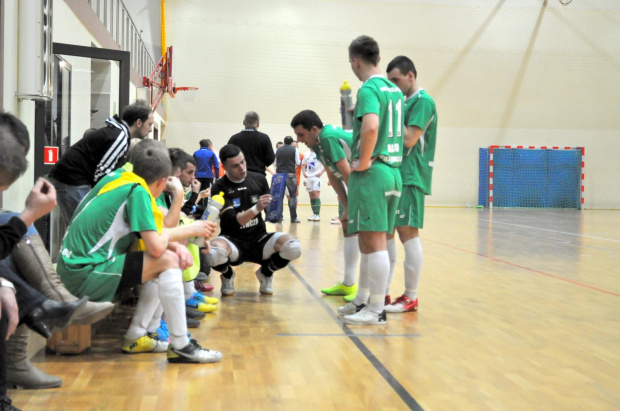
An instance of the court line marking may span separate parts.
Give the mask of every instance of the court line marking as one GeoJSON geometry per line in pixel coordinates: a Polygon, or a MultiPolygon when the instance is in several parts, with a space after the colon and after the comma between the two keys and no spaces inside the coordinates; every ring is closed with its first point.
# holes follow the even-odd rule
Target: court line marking
{"type": "Polygon", "coordinates": [[[620,240],[611,239],[607,238],[591,236],[586,235],[560,231],[529,226],[510,223],[501,222],[485,219],[480,219],[480,221],[484,221],[493,224],[497,224],[506,225],[524,228],[545,231],[559,234],[563,234],[592,239],[614,242],[620,243],[620,240]]]}
{"type": "Polygon", "coordinates": [[[428,241],[434,243],[450,248],[471,254],[475,255],[497,262],[508,265],[545,276],[570,283],[579,286],[604,293],[608,294],[613,296],[620,297],[620,294],[609,291],[592,286],[587,284],[572,280],[559,276],[548,273],[523,266],[493,257],[472,251],[464,249],[441,242],[425,238],[424,241],[428,241]]]}
{"type": "Polygon", "coordinates": [[[408,407],[410,410],[423,411],[423,409],[414,398],[389,371],[364,343],[360,341],[359,336],[352,332],[351,330],[320,297],[310,285],[297,271],[290,263],[288,267],[314,298],[343,331],[346,337],[348,337],[361,352],[408,407]]]}
{"type": "Polygon", "coordinates": [[[553,243],[558,244],[570,245],[583,248],[592,249],[611,252],[611,253],[615,253],[619,250],[602,247],[599,247],[582,244],[578,242],[574,241],[569,241],[561,239],[556,239],[545,237],[541,235],[536,235],[523,232],[513,231],[508,229],[504,230],[499,228],[494,228],[490,225],[485,227],[479,226],[482,228],[491,229],[495,232],[506,234],[509,234],[533,238],[553,243]]]}
{"type": "MultiPolygon", "coordinates": [[[[421,337],[421,334],[360,334],[351,334],[361,338],[364,337],[389,337],[387,338],[394,337],[421,337]]],[[[349,334],[315,334],[293,333],[281,333],[275,335],[287,337],[292,336],[298,337],[296,336],[314,336],[337,337],[349,337],[349,334]]]]}

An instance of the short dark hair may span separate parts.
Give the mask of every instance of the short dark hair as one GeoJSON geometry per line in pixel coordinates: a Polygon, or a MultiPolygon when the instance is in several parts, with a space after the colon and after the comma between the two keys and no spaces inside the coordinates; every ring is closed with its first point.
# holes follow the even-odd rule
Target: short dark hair
{"type": "Polygon", "coordinates": [[[378,43],[372,38],[366,35],[362,35],[353,40],[349,47],[349,57],[359,58],[362,60],[375,66],[379,63],[380,53],[378,43]]]}
{"type": "Polygon", "coordinates": [[[220,161],[223,165],[227,160],[227,159],[232,158],[237,156],[241,153],[241,149],[237,146],[233,144],[227,144],[220,149],[219,154],[220,161]]]}
{"type": "Polygon", "coordinates": [[[314,125],[319,129],[321,129],[324,127],[322,122],[317,113],[311,110],[304,110],[294,116],[290,124],[292,128],[294,128],[300,125],[307,130],[311,130],[314,125]]]}
{"type": "Polygon", "coordinates": [[[28,163],[25,157],[24,148],[17,141],[11,132],[9,132],[7,128],[0,127],[0,186],[9,186],[20,176],[26,171],[28,163]]]}
{"type": "Polygon", "coordinates": [[[30,148],[29,133],[24,123],[18,118],[14,115],[7,112],[0,111],[0,127],[6,129],[8,133],[12,135],[16,141],[23,149],[25,154],[27,154],[30,148]]]}
{"type": "Polygon", "coordinates": [[[245,114],[243,125],[247,127],[257,127],[260,121],[260,117],[257,113],[253,111],[250,111],[245,114]]]}
{"type": "Polygon", "coordinates": [[[131,156],[133,167],[133,172],[144,179],[148,185],[161,178],[170,176],[172,167],[169,155],[164,144],[156,140],[150,139],[146,139],[134,146],[131,156]]]}
{"type": "Polygon", "coordinates": [[[169,154],[172,165],[172,169],[178,167],[182,170],[187,167],[187,163],[192,163],[190,164],[196,165],[196,161],[193,156],[189,154],[183,150],[179,148],[169,148],[169,154]]]}
{"type": "MultiPolygon", "coordinates": [[[[162,145],[159,141],[152,139],[135,139],[138,140],[128,151],[126,155],[127,161],[133,164],[136,154],[140,151],[149,148],[159,149],[166,153],[167,153],[166,147],[162,145]],[[138,144],[141,144],[140,147],[137,148],[138,144]]],[[[131,140],[130,143],[131,146],[131,140]]]]}
{"type": "Polygon", "coordinates": [[[134,103],[123,108],[121,116],[122,120],[126,122],[130,127],[139,120],[143,122],[147,121],[149,116],[152,112],[151,108],[148,106],[144,100],[138,100],[134,102],[134,103]]]}
{"type": "Polygon", "coordinates": [[[284,139],[284,143],[285,145],[289,145],[294,141],[292,137],[290,136],[286,136],[284,139]]]}
{"type": "Polygon", "coordinates": [[[414,64],[412,60],[405,56],[400,55],[394,58],[388,65],[386,70],[387,74],[396,68],[398,68],[401,74],[405,75],[409,72],[413,73],[415,78],[417,79],[417,72],[414,64]]]}
{"type": "Polygon", "coordinates": [[[212,143],[211,140],[207,139],[203,139],[199,141],[200,147],[207,147],[211,146],[212,143]]]}

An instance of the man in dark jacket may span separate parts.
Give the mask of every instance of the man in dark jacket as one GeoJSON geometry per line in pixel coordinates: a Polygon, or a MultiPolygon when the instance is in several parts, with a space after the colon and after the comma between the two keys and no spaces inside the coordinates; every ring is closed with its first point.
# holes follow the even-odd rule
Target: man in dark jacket
{"type": "Polygon", "coordinates": [[[256,130],[258,129],[260,121],[260,116],[256,113],[251,111],[246,114],[243,122],[245,129],[229,138],[228,144],[233,144],[239,147],[244,155],[247,166],[247,170],[266,175],[266,168],[272,164],[275,157],[269,136],[256,130]]]}
{"type": "Polygon", "coordinates": [[[104,176],[122,166],[132,138],[144,139],[150,133],[153,123],[153,115],[149,106],[144,101],[137,101],[122,110],[122,120],[116,115],[106,120],[107,126],[87,133],[84,137],[72,146],[59,160],[50,172],[50,179],[57,191],[57,198],[63,217],[68,225],[75,210],[81,201],[95,184],[104,176]]]}
{"type": "Polygon", "coordinates": [[[297,205],[297,184],[296,167],[301,164],[299,152],[297,148],[292,145],[293,141],[292,137],[288,136],[284,140],[284,145],[278,148],[276,152],[276,156],[275,165],[277,173],[286,173],[286,186],[289,196],[288,204],[292,223],[299,223],[300,221],[297,217],[296,209],[297,205]]]}

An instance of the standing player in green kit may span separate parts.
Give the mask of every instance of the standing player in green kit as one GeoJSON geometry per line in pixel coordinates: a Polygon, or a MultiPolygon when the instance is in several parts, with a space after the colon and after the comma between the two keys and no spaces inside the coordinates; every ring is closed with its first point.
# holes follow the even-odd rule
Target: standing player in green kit
{"type": "MultiPolygon", "coordinates": [[[[405,97],[404,158],[400,168],[403,185],[396,222],[396,228],[405,251],[404,268],[405,292],[385,308],[387,312],[399,312],[418,311],[418,288],[423,260],[423,254],[418,231],[423,227],[425,195],[431,195],[431,187],[437,131],[437,113],[435,103],[431,96],[418,86],[416,69],[412,60],[404,56],[398,56],[387,65],[388,78],[401,89],[405,97]]],[[[396,261],[396,251],[393,236],[388,241],[388,251],[392,260],[396,261]]],[[[393,272],[393,265],[390,269],[390,276],[386,289],[388,295],[393,272]]]]}
{"type": "Polygon", "coordinates": [[[348,201],[347,188],[351,172],[350,167],[352,139],[352,133],[331,125],[324,125],[318,115],[313,110],[303,110],[292,119],[291,124],[299,142],[303,143],[315,153],[317,158],[325,167],[329,181],[339,200],[339,218],[342,224],[344,239],[343,251],[344,255],[344,268],[343,279],[333,286],[321,289],[322,293],[329,295],[342,295],[346,301],[351,301],[355,298],[357,291],[356,277],[359,258],[359,246],[356,234],[348,234],[348,201]]]}
{"type": "Polygon", "coordinates": [[[349,234],[358,233],[361,258],[359,288],[355,299],[338,310],[347,324],[386,324],[384,301],[390,263],[386,243],[388,234],[392,234],[402,185],[399,169],[402,160],[403,146],[403,121],[404,99],[401,90],[384,76],[378,66],[380,55],[377,41],[367,36],[359,36],[349,45],[349,59],[353,73],[363,84],[357,94],[354,116],[351,174],[349,181],[349,234]]]}

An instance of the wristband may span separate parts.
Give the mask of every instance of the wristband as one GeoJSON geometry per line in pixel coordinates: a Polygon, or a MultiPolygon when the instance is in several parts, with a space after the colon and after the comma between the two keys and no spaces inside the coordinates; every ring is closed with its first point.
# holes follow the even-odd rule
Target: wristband
{"type": "Polygon", "coordinates": [[[255,204],[251,209],[251,211],[255,214],[253,215],[258,215],[260,212],[257,207],[257,204],[255,204]]]}
{"type": "Polygon", "coordinates": [[[16,290],[12,282],[9,281],[3,278],[0,278],[0,287],[4,287],[9,288],[16,294],[16,290]]]}

